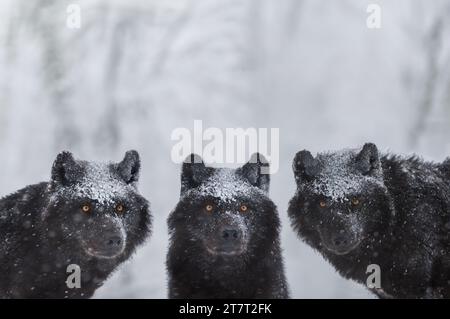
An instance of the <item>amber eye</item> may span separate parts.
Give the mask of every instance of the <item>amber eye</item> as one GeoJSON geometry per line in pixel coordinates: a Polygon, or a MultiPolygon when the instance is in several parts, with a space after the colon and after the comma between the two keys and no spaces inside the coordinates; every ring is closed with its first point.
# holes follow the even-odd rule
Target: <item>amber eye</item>
{"type": "Polygon", "coordinates": [[[116,207],[116,212],[121,213],[123,213],[125,209],[123,205],[122,204],[118,204],[116,207]]]}
{"type": "Polygon", "coordinates": [[[319,205],[321,208],[325,208],[327,205],[325,201],[321,201],[320,200],[319,205]]]}
{"type": "Polygon", "coordinates": [[[81,209],[84,213],[89,213],[91,210],[91,206],[88,204],[86,204],[82,206],[81,209]]]}
{"type": "Polygon", "coordinates": [[[249,208],[245,205],[241,205],[240,207],[240,211],[242,212],[246,212],[248,209],[249,208]]]}
{"type": "Polygon", "coordinates": [[[213,205],[209,204],[208,203],[205,207],[205,208],[207,212],[212,212],[213,210],[213,205]]]}
{"type": "Polygon", "coordinates": [[[351,201],[352,205],[355,206],[359,205],[360,204],[360,200],[357,198],[353,198],[351,201]]]}

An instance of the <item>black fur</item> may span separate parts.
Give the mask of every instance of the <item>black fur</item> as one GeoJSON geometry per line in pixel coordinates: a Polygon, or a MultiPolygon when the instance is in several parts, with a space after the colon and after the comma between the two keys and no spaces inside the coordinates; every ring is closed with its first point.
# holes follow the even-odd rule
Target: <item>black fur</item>
{"type": "Polygon", "coordinates": [[[380,155],[374,144],[366,144],[362,149],[318,154],[315,159],[307,150],[297,153],[293,165],[294,172],[297,183],[297,192],[290,202],[289,214],[294,228],[305,242],[320,252],[336,269],[344,277],[365,284],[369,275],[366,271],[369,264],[378,264],[381,269],[381,289],[372,289],[379,297],[410,298],[450,298],[450,251],[449,247],[450,217],[450,186],[449,161],[439,164],[425,162],[415,157],[407,158],[389,155],[380,155]]]}
{"type": "Polygon", "coordinates": [[[206,167],[198,156],[192,155],[183,165],[181,180],[181,198],[168,220],[170,236],[170,246],[167,258],[167,266],[169,278],[169,298],[288,298],[288,292],[279,242],[280,221],[274,203],[268,198],[269,174],[261,174],[261,168],[267,165],[258,154],[248,163],[237,170],[206,167]],[[248,208],[243,213],[243,204],[248,208]]]}
{"type": "Polygon", "coordinates": [[[0,281],[0,298],[88,298],[121,263],[129,258],[137,246],[141,244],[149,234],[151,223],[148,202],[138,193],[136,184],[140,167],[139,155],[134,150],[126,153],[124,160],[117,164],[102,164],[75,160],[69,151],[59,154],[53,165],[51,181],[29,186],[0,200],[0,281]],[[81,288],[68,288],[65,281],[71,273],[66,272],[69,264],[77,264],[81,270],[81,288]],[[87,212],[83,212],[83,207],[90,207],[87,212]],[[119,203],[124,210],[119,212],[119,203]]]}

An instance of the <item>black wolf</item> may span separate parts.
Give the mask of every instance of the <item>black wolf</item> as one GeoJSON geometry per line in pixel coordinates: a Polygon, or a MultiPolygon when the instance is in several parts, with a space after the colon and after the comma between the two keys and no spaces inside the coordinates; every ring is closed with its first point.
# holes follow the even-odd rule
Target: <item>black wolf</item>
{"type": "Polygon", "coordinates": [[[374,274],[371,269],[367,274],[368,265],[379,265],[381,284],[377,286],[375,277],[371,276],[370,289],[380,297],[409,298],[450,298],[450,251],[449,247],[450,217],[450,169],[449,160],[441,164],[426,162],[416,157],[405,158],[387,154],[381,155],[374,144],[367,143],[361,150],[348,150],[318,154],[315,158],[307,151],[301,151],[296,154],[293,164],[293,168],[297,185],[297,192],[290,202],[289,214],[294,228],[305,242],[320,252],[337,270],[344,277],[366,284],[369,276],[374,274]]]}
{"type": "Polygon", "coordinates": [[[235,170],[231,169],[206,167],[199,156],[191,155],[183,164],[181,180],[181,195],[179,203],[169,217],[170,246],[167,258],[167,266],[169,278],[169,298],[289,298],[279,240],[280,223],[275,204],[268,198],[269,176],[260,170],[268,166],[262,156],[255,154],[249,163],[235,170]]]}
{"type": "Polygon", "coordinates": [[[70,152],[60,153],[53,164],[51,181],[29,186],[0,200],[0,281],[0,298],[88,298],[121,263],[129,258],[138,245],[142,243],[149,233],[151,222],[148,202],[137,192],[137,184],[140,167],[139,154],[134,151],[129,151],[122,162],[115,164],[95,163],[75,160],[70,152]],[[78,283],[76,277],[69,277],[81,270],[78,283]]]}

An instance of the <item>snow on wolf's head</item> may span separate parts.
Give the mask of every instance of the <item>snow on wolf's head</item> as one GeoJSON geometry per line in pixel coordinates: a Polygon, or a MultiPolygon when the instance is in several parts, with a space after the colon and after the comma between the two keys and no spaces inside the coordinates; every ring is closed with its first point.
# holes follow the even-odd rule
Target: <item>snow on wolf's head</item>
{"type": "Polygon", "coordinates": [[[289,213],[293,226],[304,240],[310,245],[328,255],[345,255],[358,249],[366,236],[373,231],[391,210],[389,197],[384,183],[382,166],[377,148],[374,144],[366,143],[361,150],[345,150],[333,152],[320,153],[314,158],[308,150],[301,151],[296,154],[293,164],[294,173],[297,184],[297,191],[290,203],[289,213]]]}
{"type": "Polygon", "coordinates": [[[118,258],[127,258],[148,234],[151,222],[148,202],[138,193],[137,186],[140,168],[139,154],[135,151],[128,151],[121,163],[100,163],[75,160],[71,152],[63,152],[58,155],[53,165],[52,172],[52,179],[49,185],[49,191],[51,195],[47,211],[42,216],[44,222],[48,224],[48,237],[72,242],[71,247],[76,247],[81,253],[90,257],[107,259],[118,258]]]}
{"type": "Polygon", "coordinates": [[[231,264],[223,261],[234,259],[233,266],[246,258],[257,256],[259,251],[272,246],[267,244],[275,240],[278,235],[279,221],[275,206],[268,196],[269,184],[269,175],[261,173],[261,168],[268,165],[261,155],[255,154],[249,162],[238,169],[218,168],[206,167],[201,158],[196,155],[189,156],[183,165],[181,180],[181,194],[179,203],[170,216],[168,221],[173,247],[182,247],[183,253],[202,261],[204,266],[216,262],[228,268],[231,264]]]}

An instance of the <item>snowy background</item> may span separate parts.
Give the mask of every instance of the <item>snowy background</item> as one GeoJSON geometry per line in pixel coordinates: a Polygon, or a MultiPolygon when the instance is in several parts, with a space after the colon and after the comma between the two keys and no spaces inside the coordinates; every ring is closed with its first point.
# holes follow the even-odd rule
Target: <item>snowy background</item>
{"type": "Polygon", "coordinates": [[[295,187],[290,165],[296,151],[306,148],[312,151],[358,146],[367,141],[375,142],[380,149],[405,154],[415,152],[427,159],[440,161],[450,154],[450,1],[278,0],[125,0],[121,1],[101,0],[67,1],[61,0],[0,0],[0,197],[27,185],[48,179],[52,162],[59,151],[67,148],[80,158],[90,160],[120,160],[127,149],[138,149],[143,161],[140,190],[151,201],[154,218],[154,232],[149,242],[96,293],[96,297],[166,298],[165,254],[168,240],[166,218],[178,200],[180,167],[170,160],[171,131],[177,127],[193,128],[193,119],[202,119],[205,127],[280,127],[280,171],[272,177],[271,195],[278,207],[283,223],[282,241],[288,278],[293,298],[331,297],[335,298],[372,297],[363,287],[343,279],[317,254],[297,239],[289,226],[286,209],[295,187]],[[382,29],[368,29],[366,25],[368,3],[379,3],[382,9],[382,29]],[[67,4],[80,4],[82,23],[80,30],[66,28],[67,4]]]}

